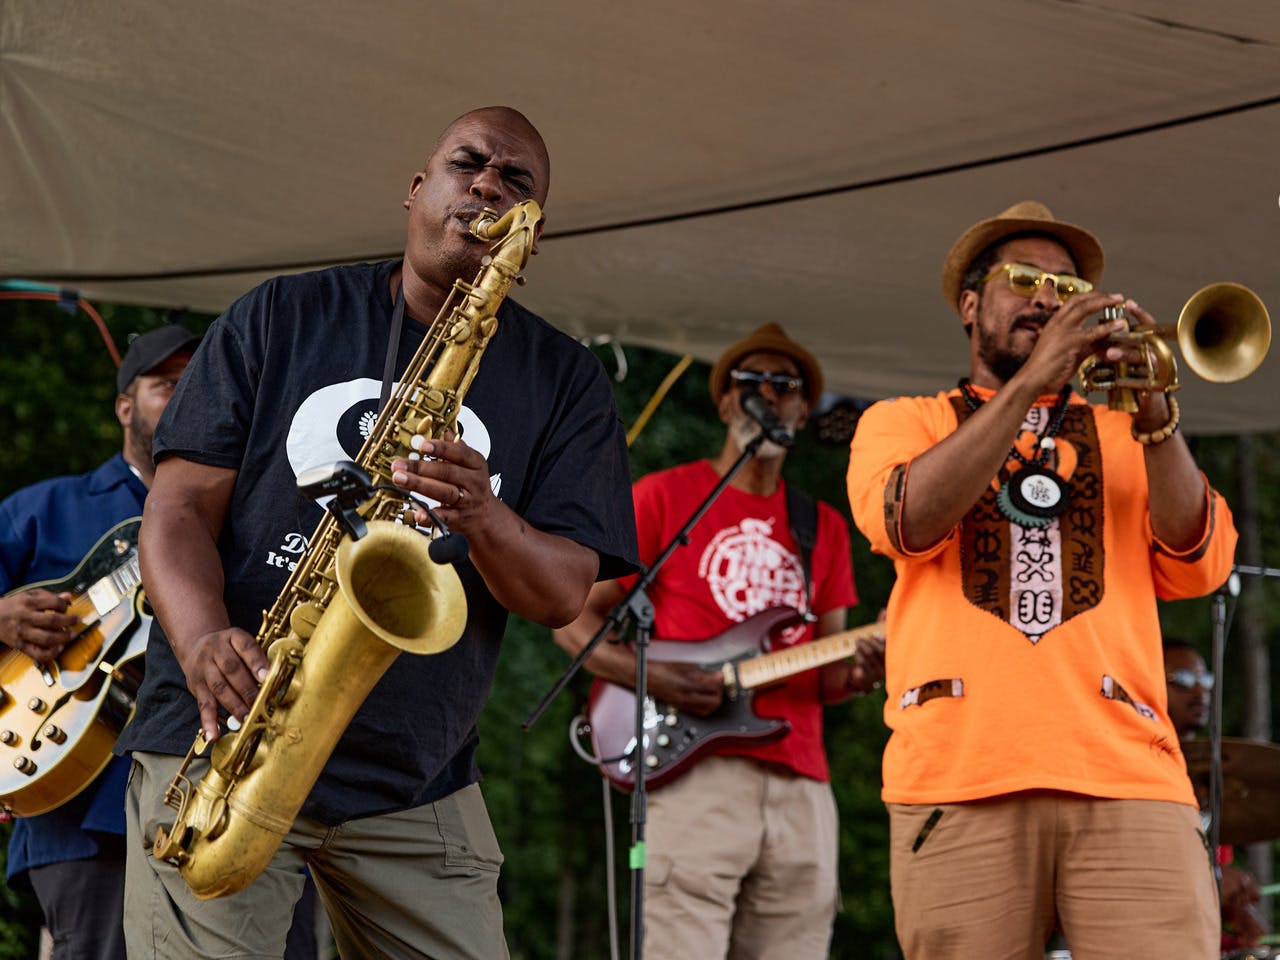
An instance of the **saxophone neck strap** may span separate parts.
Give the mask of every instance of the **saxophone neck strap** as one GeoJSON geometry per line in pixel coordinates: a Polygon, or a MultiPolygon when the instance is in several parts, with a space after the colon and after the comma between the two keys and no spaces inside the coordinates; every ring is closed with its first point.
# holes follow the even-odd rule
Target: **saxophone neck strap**
{"type": "Polygon", "coordinates": [[[395,376],[395,369],[403,327],[405,310],[405,300],[402,280],[397,289],[392,315],[378,410],[381,412],[387,406],[395,376]]]}

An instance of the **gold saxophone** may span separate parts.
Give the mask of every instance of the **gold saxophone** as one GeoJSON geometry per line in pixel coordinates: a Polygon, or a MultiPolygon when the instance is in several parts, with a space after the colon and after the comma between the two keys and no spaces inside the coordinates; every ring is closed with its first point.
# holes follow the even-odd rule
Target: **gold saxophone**
{"type": "Polygon", "coordinates": [[[359,454],[358,464],[378,487],[344,520],[327,513],[273,607],[265,615],[256,639],[270,660],[270,670],[241,728],[215,741],[207,773],[195,786],[185,774],[193,758],[203,754],[208,744],[201,732],[164,795],[164,803],[178,811],[173,825],[156,829],[153,856],[174,863],[197,898],[208,899],[238,892],[254,880],[274,855],[355,711],[399,653],[436,654],[458,642],[466,622],[466,600],[456,570],[429,557],[429,539],[413,529],[407,495],[391,486],[391,462],[413,456],[424,438],[438,438],[453,428],[485,347],[497,329],[497,310],[529,258],[541,210],[535,201],[525,201],[501,216],[488,209],[469,226],[475,237],[496,241],[472,285],[458,280],[359,454]]]}

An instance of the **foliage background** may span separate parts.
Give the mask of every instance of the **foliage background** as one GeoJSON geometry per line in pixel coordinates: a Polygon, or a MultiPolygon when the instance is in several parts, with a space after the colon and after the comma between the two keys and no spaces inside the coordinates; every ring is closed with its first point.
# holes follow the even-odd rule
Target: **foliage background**
{"type": "MultiPolygon", "coordinates": [[[[526,717],[568,663],[543,627],[512,620],[492,700],[481,721],[484,791],[507,858],[500,885],[513,960],[608,957],[605,818],[600,776],[568,748],[569,724],[586,699],[587,676],[577,677],[528,733],[521,728],[526,717]]],[[[119,447],[119,430],[113,415],[114,368],[100,337],[83,313],[71,317],[50,303],[0,300],[0,325],[6,345],[0,359],[0,433],[8,452],[0,479],[0,497],[44,477],[89,471],[119,447]]],[[[888,887],[887,818],[879,797],[879,758],[887,735],[881,719],[884,696],[878,693],[827,710],[827,741],[841,820],[840,855],[843,908],[836,922],[831,957],[885,960],[898,957],[888,887]]],[[[683,374],[631,450],[633,476],[716,452],[724,432],[709,403],[705,364],[696,364],[683,374]]],[[[809,429],[801,435],[785,466],[788,479],[847,513],[843,482],[848,449],[820,445],[809,429]]],[[[0,960],[33,957],[40,914],[29,894],[0,887],[0,960]]],[[[660,352],[628,347],[628,376],[615,387],[623,420],[630,425],[676,358],[660,352]]],[[[854,531],[854,561],[861,603],[852,613],[851,624],[871,621],[887,599],[893,575],[890,562],[873,555],[854,531]]],[[[1257,440],[1264,555],[1280,520],[1280,438],[1270,434],[1257,440]]],[[[627,797],[610,790],[619,939],[623,956],[627,955],[629,884],[625,861],[630,832],[627,797]]],[[[1161,605],[1165,627],[1207,647],[1210,623],[1207,600],[1161,605]]],[[[1199,460],[1215,485],[1230,496],[1236,484],[1232,438],[1204,438],[1197,442],[1199,460]]],[[[106,305],[100,311],[122,351],[128,333],[151,328],[167,319],[160,311],[106,305]]],[[[1225,732],[1237,730],[1242,708],[1230,678],[1240,676],[1235,648],[1228,648],[1225,732]]],[[[1265,590],[1267,624],[1278,622],[1276,591],[1265,590]]],[[[610,373],[617,369],[611,350],[597,348],[610,373]]],[[[185,322],[201,331],[211,318],[191,315],[185,322]]]]}

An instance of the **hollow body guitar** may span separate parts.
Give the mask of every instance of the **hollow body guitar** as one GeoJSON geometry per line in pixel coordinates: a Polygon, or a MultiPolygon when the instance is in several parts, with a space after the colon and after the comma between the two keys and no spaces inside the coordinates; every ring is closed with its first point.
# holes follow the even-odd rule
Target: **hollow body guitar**
{"type": "Polygon", "coordinates": [[[66,578],[24,585],[20,590],[42,587],[55,593],[73,594],[67,612],[81,619],[80,629],[56,660],[42,666],[22,652],[6,648],[0,656],[0,808],[21,816],[35,816],[63,804],[87,787],[109,762],[119,732],[132,715],[151,618],[145,611],[136,547],[141,518],[131,518],[110,529],[66,578]]]}
{"type": "MultiPolygon", "coordinates": [[[[875,623],[767,653],[768,642],[778,631],[801,621],[795,610],[777,606],[761,612],[702,642],[656,640],[650,643],[649,660],[696,663],[723,676],[725,687],[722,703],[713,714],[703,717],[680,712],[672,705],[647,696],[645,706],[643,759],[646,787],[660,788],[689,770],[699,758],[729,747],[767,743],[784,737],[790,730],[788,721],[757,716],[753,705],[755,690],[803,672],[853,655],[860,641],[884,635],[884,624],[875,623]]],[[[630,791],[635,785],[635,696],[633,690],[599,679],[593,683],[588,709],[592,743],[604,775],[618,788],[630,791]]]]}

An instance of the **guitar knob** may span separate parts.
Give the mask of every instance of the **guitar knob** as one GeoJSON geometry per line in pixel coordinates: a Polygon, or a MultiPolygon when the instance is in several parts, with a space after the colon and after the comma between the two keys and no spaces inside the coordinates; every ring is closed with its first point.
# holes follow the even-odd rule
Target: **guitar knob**
{"type": "Polygon", "coordinates": [[[54,724],[48,724],[43,731],[44,737],[56,744],[63,744],[67,738],[66,732],[54,724]]]}
{"type": "Polygon", "coordinates": [[[667,747],[670,745],[671,741],[670,737],[665,733],[661,733],[656,738],[656,744],[660,747],[667,747]]]}
{"type": "Polygon", "coordinates": [[[32,775],[36,772],[38,766],[28,757],[22,756],[15,759],[13,764],[16,769],[23,774],[32,775]]]}
{"type": "Polygon", "coordinates": [[[645,766],[650,769],[655,769],[660,766],[661,762],[657,756],[651,754],[645,757],[645,766]]]}
{"type": "Polygon", "coordinates": [[[0,743],[10,746],[16,746],[20,739],[19,735],[15,731],[6,729],[0,732],[0,743]]]}
{"type": "Polygon", "coordinates": [[[679,716],[674,712],[665,715],[664,720],[665,725],[669,727],[675,727],[679,725],[679,716]]]}
{"type": "Polygon", "coordinates": [[[44,713],[48,705],[41,699],[37,697],[33,697],[28,703],[28,708],[35,713],[44,713]]]}

